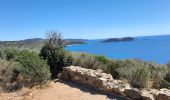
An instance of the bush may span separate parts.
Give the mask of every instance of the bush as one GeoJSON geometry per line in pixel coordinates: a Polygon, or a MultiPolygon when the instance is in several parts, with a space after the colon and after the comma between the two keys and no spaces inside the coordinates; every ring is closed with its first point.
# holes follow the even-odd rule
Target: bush
{"type": "Polygon", "coordinates": [[[105,71],[110,73],[111,75],[112,73],[113,78],[128,79],[130,81],[131,76],[132,78],[132,72],[133,72],[140,68],[145,67],[144,63],[139,60],[135,60],[130,59],[126,60],[113,60],[109,61],[109,63],[107,65],[107,69],[105,71]]]}
{"type": "Polygon", "coordinates": [[[166,80],[162,80],[161,84],[161,88],[165,88],[170,89],[170,82],[169,82],[166,80]]]}
{"type": "Polygon", "coordinates": [[[96,70],[97,69],[102,69],[106,66],[104,64],[96,60],[96,58],[92,55],[87,54],[83,53],[74,53],[76,52],[72,53],[74,60],[73,61],[73,65],[77,66],[81,66],[82,67],[96,70]]]}
{"type": "Polygon", "coordinates": [[[17,89],[20,88],[19,82],[17,82],[17,78],[19,73],[18,74],[15,70],[15,65],[16,63],[12,61],[8,61],[4,59],[0,59],[0,88],[2,88],[2,91],[0,91],[1,92],[6,91],[12,91],[17,89]]]}
{"type": "Polygon", "coordinates": [[[105,56],[101,55],[99,56],[94,56],[96,60],[103,63],[103,64],[107,64],[109,62],[107,58],[105,56]]]}
{"type": "Polygon", "coordinates": [[[4,51],[4,54],[6,59],[0,59],[0,86],[2,86],[4,91],[12,91],[20,88],[24,86],[26,86],[30,87],[36,85],[40,85],[45,83],[49,80],[51,75],[49,67],[47,64],[47,61],[41,59],[38,53],[27,50],[18,50],[8,49],[4,51]]]}
{"type": "Polygon", "coordinates": [[[167,70],[168,68],[165,78],[166,81],[170,82],[170,62],[166,65],[168,66],[167,70]]]}
{"type": "Polygon", "coordinates": [[[69,66],[73,64],[73,61],[74,59],[71,53],[67,51],[65,51],[65,53],[64,57],[65,55],[64,60],[64,66],[69,66]]]}
{"type": "Polygon", "coordinates": [[[107,68],[106,66],[104,70],[106,73],[110,73],[111,74],[113,78],[117,79],[120,78],[120,74],[117,70],[117,69],[122,67],[122,62],[119,60],[110,60],[107,65],[107,68]]]}
{"type": "Polygon", "coordinates": [[[45,82],[50,79],[50,74],[51,76],[49,68],[46,62],[47,61],[42,60],[37,53],[26,50],[25,50],[18,52],[18,55],[15,60],[20,63],[18,63],[17,67],[16,65],[16,69],[20,74],[21,78],[20,78],[21,80],[19,81],[23,82],[24,85],[28,85],[29,87],[29,85],[40,84],[45,82]]]}
{"type": "Polygon", "coordinates": [[[141,88],[145,88],[149,86],[148,81],[149,83],[149,70],[145,68],[139,68],[141,69],[137,69],[134,73],[133,71],[132,76],[131,82],[130,82],[133,87],[141,88]]]}
{"type": "Polygon", "coordinates": [[[17,55],[17,51],[15,49],[9,48],[7,49],[5,49],[4,52],[5,58],[8,60],[15,59],[13,58],[17,55]]]}
{"type": "Polygon", "coordinates": [[[2,56],[2,51],[0,49],[0,58],[2,58],[3,54],[2,56]]]}
{"type": "Polygon", "coordinates": [[[60,33],[56,32],[49,32],[48,35],[48,40],[42,48],[40,52],[40,56],[44,59],[46,59],[49,66],[50,66],[50,70],[52,74],[51,78],[52,76],[52,78],[56,78],[58,73],[62,70],[62,67],[68,66],[72,64],[72,59],[71,55],[67,56],[68,52],[67,53],[64,49],[64,41],[63,41],[60,33]]]}
{"type": "MultiPolygon", "coordinates": [[[[102,69],[104,72],[109,73],[111,74],[114,79],[125,79],[135,87],[142,88],[152,87],[153,88],[161,88],[163,85],[163,79],[164,79],[167,68],[165,65],[161,65],[149,62],[145,62],[140,60],[134,59],[118,60],[114,60],[108,59],[103,56],[96,56],[83,53],[72,53],[74,59],[73,61],[73,65],[91,69],[102,69]]],[[[168,73],[167,75],[169,76],[168,73]]],[[[164,86],[165,87],[168,85],[164,86]]]]}
{"type": "Polygon", "coordinates": [[[167,67],[167,72],[165,73],[164,78],[162,81],[161,87],[163,88],[167,88],[170,89],[170,62],[168,62],[167,67]]]}

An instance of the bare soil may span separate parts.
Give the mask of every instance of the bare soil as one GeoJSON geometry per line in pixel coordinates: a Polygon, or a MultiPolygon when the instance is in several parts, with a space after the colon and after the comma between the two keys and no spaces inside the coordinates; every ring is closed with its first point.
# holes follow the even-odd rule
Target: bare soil
{"type": "Polygon", "coordinates": [[[9,93],[0,93],[0,100],[111,100],[109,99],[116,100],[126,100],[122,97],[120,97],[116,95],[112,94],[106,94],[100,91],[93,88],[88,87],[84,86],[71,82],[65,82],[57,81],[55,82],[50,82],[50,83],[47,87],[41,88],[35,88],[35,87],[31,89],[26,88],[22,88],[21,90],[9,93]]]}

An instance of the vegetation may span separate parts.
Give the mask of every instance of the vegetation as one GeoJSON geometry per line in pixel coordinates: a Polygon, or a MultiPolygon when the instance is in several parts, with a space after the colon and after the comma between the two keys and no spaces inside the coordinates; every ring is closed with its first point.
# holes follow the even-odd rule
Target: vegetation
{"type": "Polygon", "coordinates": [[[0,61],[1,61],[0,66],[1,67],[0,70],[1,78],[0,80],[2,80],[0,83],[3,87],[3,90],[14,90],[20,88],[24,86],[30,87],[36,85],[43,84],[49,80],[51,76],[51,74],[48,66],[45,60],[43,60],[40,58],[38,53],[32,51],[26,50],[19,50],[11,49],[7,49],[3,51],[3,53],[4,59],[1,58],[0,61]]]}
{"type": "Polygon", "coordinates": [[[25,85],[29,84],[28,85],[28,87],[31,83],[32,85],[36,84],[40,84],[45,82],[49,80],[51,76],[51,74],[48,66],[46,62],[47,61],[42,60],[37,53],[31,51],[25,50],[22,51],[21,50],[15,59],[18,63],[16,67],[16,69],[20,74],[22,78],[22,80],[21,80],[24,84],[25,85]]]}
{"type": "Polygon", "coordinates": [[[18,72],[17,74],[14,69],[15,69],[14,67],[16,63],[12,61],[8,61],[4,59],[0,59],[0,86],[1,86],[0,88],[0,92],[5,91],[11,91],[19,88],[20,87],[18,82],[17,81],[18,72]]]}
{"type": "MultiPolygon", "coordinates": [[[[41,49],[35,49],[23,48],[24,44],[20,47],[7,47],[1,48],[0,53],[0,86],[2,86],[0,89],[9,91],[13,90],[18,89],[24,86],[31,87],[35,85],[43,84],[47,82],[51,78],[57,78],[59,72],[62,71],[62,67],[73,65],[91,69],[96,69],[94,70],[100,69],[107,73],[110,73],[114,79],[120,79],[127,80],[133,87],[140,88],[170,88],[170,62],[166,65],[161,65],[150,62],[146,62],[139,60],[135,59],[117,60],[112,60],[107,58],[102,55],[96,56],[98,55],[93,55],[84,53],[70,52],[64,50],[65,44],[60,33],[53,31],[47,32],[47,38],[45,42],[41,45],[41,49]]],[[[29,43],[27,39],[26,43],[29,43]]]]}
{"type": "Polygon", "coordinates": [[[104,72],[109,73],[116,79],[120,79],[127,80],[133,87],[140,88],[168,88],[170,82],[167,80],[170,79],[166,76],[170,76],[169,75],[167,71],[167,66],[165,65],[161,65],[149,62],[145,62],[140,60],[135,59],[119,60],[114,60],[108,59],[103,56],[99,56],[86,54],[82,53],[72,53],[72,55],[74,59],[73,61],[73,65],[80,66],[86,68],[95,69],[102,69],[104,72]]]}
{"type": "MultiPolygon", "coordinates": [[[[48,41],[47,39],[37,38],[32,38],[34,39],[29,39],[17,41],[0,41],[0,50],[3,50],[9,48],[17,49],[24,50],[22,49],[27,49],[37,52],[39,52],[44,45],[44,43],[48,41]]],[[[65,45],[80,44],[84,44],[85,42],[85,40],[83,39],[65,39],[63,40],[65,45]]]]}
{"type": "Polygon", "coordinates": [[[67,52],[64,49],[64,42],[60,33],[51,31],[52,32],[48,32],[47,35],[47,40],[48,40],[42,48],[40,52],[40,56],[45,60],[47,60],[48,65],[50,66],[50,70],[52,74],[52,78],[56,78],[59,72],[60,71],[63,69],[61,68],[69,65],[72,64],[72,60],[71,56],[67,56],[67,52]]]}

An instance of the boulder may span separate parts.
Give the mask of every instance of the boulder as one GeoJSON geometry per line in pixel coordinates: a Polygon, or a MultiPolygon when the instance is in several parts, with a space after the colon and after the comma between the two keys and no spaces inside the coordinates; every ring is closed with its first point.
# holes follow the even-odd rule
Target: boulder
{"type": "Polygon", "coordinates": [[[139,90],[137,89],[129,88],[131,89],[125,89],[124,92],[127,97],[134,99],[141,99],[141,95],[139,90]]]}
{"type": "Polygon", "coordinates": [[[156,98],[156,100],[170,100],[170,90],[166,89],[160,89],[160,90],[156,98]]]}
{"type": "Polygon", "coordinates": [[[63,72],[61,76],[61,79],[65,80],[69,80],[74,81],[78,83],[87,85],[92,86],[106,92],[111,92],[115,91],[118,94],[123,94],[123,91],[125,87],[130,87],[130,85],[120,80],[115,80],[113,79],[111,74],[102,73],[101,71],[91,70],[93,69],[87,69],[76,66],[71,66],[69,67],[65,67],[63,68],[63,72]]]}
{"type": "Polygon", "coordinates": [[[141,90],[141,99],[144,100],[155,100],[152,94],[151,94],[146,90],[141,90]]]}

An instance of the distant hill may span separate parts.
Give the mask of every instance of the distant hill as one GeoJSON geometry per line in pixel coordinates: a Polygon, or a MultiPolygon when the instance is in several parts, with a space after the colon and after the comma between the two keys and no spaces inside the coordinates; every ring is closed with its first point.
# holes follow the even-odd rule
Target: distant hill
{"type": "Polygon", "coordinates": [[[127,41],[131,41],[135,39],[132,37],[124,37],[122,38],[110,38],[103,41],[101,42],[116,42],[127,41]]]}
{"type": "MultiPolygon", "coordinates": [[[[48,41],[46,39],[38,38],[31,38],[33,39],[28,39],[16,41],[0,41],[0,49],[2,49],[8,47],[25,48],[34,49],[39,49],[43,46],[44,42],[48,41]]],[[[86,40],[84,39],[64,39],[65,45],[68,46],[66,45],[79,44],[84,44],[86,40]]]]}
{"type": "Polygon", "coordinates": [[[44,41],[46,39],[38,38],[31,38],[33,39],[28,39],[17,41],[20,42],[29,42],[27,43],[31,42],[29,43],[33,42],[44,41]]]}

